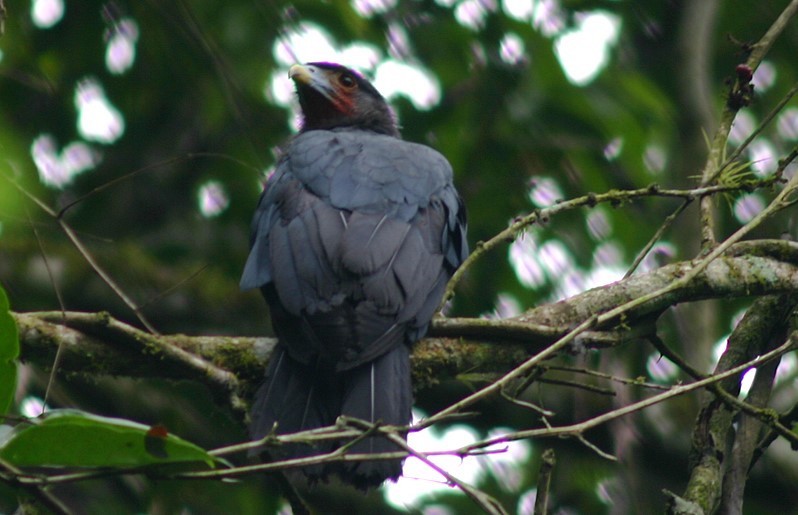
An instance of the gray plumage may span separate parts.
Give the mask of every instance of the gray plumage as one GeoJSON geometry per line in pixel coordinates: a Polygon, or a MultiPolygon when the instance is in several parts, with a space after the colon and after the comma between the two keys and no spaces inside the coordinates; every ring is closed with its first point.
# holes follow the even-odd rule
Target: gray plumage
{"type": "MultiPolygon", "coordinates": [[[[409,424],[412,401],[409,354],[411,345],[425,334],[449,278],[467,255],[464,207],[452,184],[452,170],[444,157],[430,148],[352,126],[325,130],[306,130],[292,140],[265,186],[253,220],[251,250],[240,281],[243,289],[260,288],[268,303],[279,344],[252,408],[252,438],[262,438],[278,423],[278,435],[332,424],[342,414],[391,425],[409,424]]],[[[314,480],[334,473],[358,487],[374,486],[401,473],[401,460],[382,460],[305,468],[305,473],[314,480]]],[[[273,457],[284,458],[330,451],[332,446],[309,447],[297,444],[269,450],[273,457]]],[[[383,438],[371,437],[354,446],[349,453],[396,451],[396,446],[383,438]]]]}

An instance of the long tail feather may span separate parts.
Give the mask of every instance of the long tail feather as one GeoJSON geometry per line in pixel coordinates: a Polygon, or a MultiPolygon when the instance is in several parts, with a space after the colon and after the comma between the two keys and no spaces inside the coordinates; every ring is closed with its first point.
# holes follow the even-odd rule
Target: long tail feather
{"type": "MultiPolygon", "coordinates": [[[[404,345],[398,345],[375,361],[357,368],[348,374],[347,382],[344,392],[342,414],[385,425],[406,425],[411,421],[412,387],[410,380],[410,371],[409,348],[404,345]]],[[[371,461],[343,463],[338,469],[338,474],[345,481],[361,488],[366,488],[378,485],[387,479],[397,479],[401,474],[402,460],[377,460],[371,461]]],[[[398,446],[382,436],[368,437],[350,448],[350,453],[382,453],[400,450],[398,446]]]]}
{"type": "MultiPolygon", "coordinates": [[[[412,390],[410,379],[409,348],[401,343],[377,360],[345,372],[326,372],[298,363],[279,347],[275,352],[263,383],[257,391],[252,409],[251,438],[260,439],[272,432],[277,423],[276,434],[285,434],[334,424],[339,415],[345,415],[384,425],[406,425],[411,420],[412,390]]],[[[401,473],[402,460],[376,460],[305,467],[302,472],[312,481],[325,478],[330,474],[337,474],[343,481],[363,489],[377,486],[387,479],[396,479],[401,473]]],[[[331,443],[326,445],[289,444],[278,447],[257,449],[250,454],[266,453],[273,459],[286,459],[318,454],[331,451],[335,444],[331,443]]],[[[365,439],[350,448],[349,453],[381,453],[399,450],[396,445],[383,437],[376,436],[365,439]]]]}
{"type": "MultiPolygon", "coordinates": [[[[340,394],[331,382],[312,368],[301,364],[290,358],[284,350],[278,347],[271,361],[264,381],[256,392],[251,412],[250,434],[253,440],[260,439],[274,431],[278,434],[286,434],[332,424],[338,415],[329,411],[331,407],[340,406],[340,394]]],[[[287,459],[328,452],[332,445],[314,446],[303,444],[290,444],[278,447],[260,448],[250,451],[251,455],[264,453],[275,459],[287,459]]],[[[323,475],[323,467],[312,467],[303,471],[310,477],[318,477],[323,475]]]]}

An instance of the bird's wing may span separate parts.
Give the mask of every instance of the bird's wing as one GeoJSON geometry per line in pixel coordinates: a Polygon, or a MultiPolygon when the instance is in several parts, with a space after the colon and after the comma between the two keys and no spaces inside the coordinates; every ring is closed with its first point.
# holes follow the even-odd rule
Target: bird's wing
{"type": "Polygon", "coordinates": [[[250,252],[243,271],[239,286],[242,290],[246,290],[260,287],[272,281],[272,269],[269,257],[269,233],[273,224],[277,220],[275,214],[277,207],[277,200],[282,190],[291,182],[290,177],[286,176],[286,167],[283,165],[284,161],[280,161],[275,171],[267,180],[260,198],[251,224],[250,235],[250,252]]]}
{"type": "Polygon", "coordinates": [[[297,137],[266,190],[256,215],[252,250],[241,283],[254,287],[273,282],[274,298],[285,317],[279,325],[293,358],[308,363],[323,348],[344,370],[372,360],[397,344],[422,337],[449,277],[465,254],[464,209],[451,183],[451,170],[445,159],[432,149],[388,137],[353,131],[310,131],[297,137]]]}

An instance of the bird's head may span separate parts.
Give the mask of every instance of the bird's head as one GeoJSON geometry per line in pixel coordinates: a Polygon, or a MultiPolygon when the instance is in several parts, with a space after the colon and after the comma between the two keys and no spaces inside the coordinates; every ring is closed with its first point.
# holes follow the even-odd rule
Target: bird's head
{"type": "Polygon", "coordinates": [[[340,127],[354,127],[398,137],[399,134],[393,114],[383,97],[366,79],[356,72],[338,64],[322,62],[316,62],[303,65],[293,65],[289,71],[289,76],[295,83],[303,117],[302,130],[329,129],[340,127]]]}

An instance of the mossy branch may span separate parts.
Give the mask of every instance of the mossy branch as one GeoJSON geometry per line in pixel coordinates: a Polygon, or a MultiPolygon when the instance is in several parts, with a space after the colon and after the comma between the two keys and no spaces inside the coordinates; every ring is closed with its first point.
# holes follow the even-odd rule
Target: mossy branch
{"type": "MultiPolygon", "coordinates": [[[[153,335],[100,313],[41,312],[14,314],[19,326],[23,360],[48,369],[59,345],[63,346],[59,373],[193,379],[206,384],[220,400],[224,399],[236,410],[242,410],[241,398],[247,398],[261,377],[275,340],[270,338],[218,336],[153,335]]],[[[659,291],[696,270],[693,262],[679,262],[576,295],[563,301],[537,307],[517,317],[505,320],[463,319],[434,319],[429,336],[416,346],[413,356],[414,379],[418,389],[443,380],[456,378],[465,371],[504,372],[523,361],[532,353],[543,349],[595,315],[659,291]]],[[[656,317],[671,305],[703,299],[769,295],[798,290],[798,244],[781,240],[760,240],[736,244],[681,286],[637,304],[625,312],[623,328],[610,323],[584,331],[574,345],[590,348],[603,348],[646,338],[653,334],[656,317]]]]}

